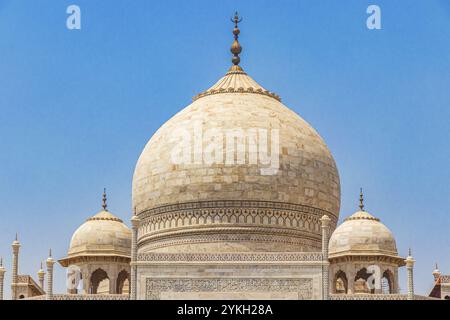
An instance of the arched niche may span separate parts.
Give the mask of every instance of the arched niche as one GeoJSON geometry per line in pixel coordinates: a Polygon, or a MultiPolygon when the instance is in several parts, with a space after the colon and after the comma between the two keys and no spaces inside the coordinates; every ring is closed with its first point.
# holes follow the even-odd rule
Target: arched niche
{"type": "Polygon", "coordinates": [[[122,270],[118,275],[116,285],[116,293],[121,294],[128,294],[129,292],[130,277],[129,273],[125,270],[122,270]]]}
{"type": "Polygon", "coordinates": [[[90,290],[92,294],[106,294],[110,292],[110,283],[108,275],[103,269],[99,268],[94,271],[91,275],[90,281],[91,281],[90,287],[92,289],[90,290]]]}
{"type": "Polygon", "coordinates": [[[334,293],[339,294],[346,294],[348,291],[348,280],[346,274],[341,270],[339,270],[335,275],[334,279],[333,288],[334,293]]]}

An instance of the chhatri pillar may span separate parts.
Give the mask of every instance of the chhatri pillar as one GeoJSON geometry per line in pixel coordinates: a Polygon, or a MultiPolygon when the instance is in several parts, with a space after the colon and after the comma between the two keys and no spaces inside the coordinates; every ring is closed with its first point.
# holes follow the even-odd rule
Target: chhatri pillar
{"type": "Polygon", "coordinates": [[[131,244],[132,233],[129,227],[120,219],[114,215],[108,210],[106,188],[103,192],[101,211],[87,219],[73,234],[67,254],[65,258],[59,260],[59,263],[70,271],[76,286],[68,288],[68,292],[72,294],[77,294],[81,293],[90,294],[122,294],[125,281],[128,283],[128,289],[131,282],[130,276],[131,244]],[[82,280],[83,289],[78,287],[79,280],[82,280]],[[106,282],[108,282],[108,288],[106,288],[106,282]],[[101,287],[99,283],[103,283],[101,287]]]}

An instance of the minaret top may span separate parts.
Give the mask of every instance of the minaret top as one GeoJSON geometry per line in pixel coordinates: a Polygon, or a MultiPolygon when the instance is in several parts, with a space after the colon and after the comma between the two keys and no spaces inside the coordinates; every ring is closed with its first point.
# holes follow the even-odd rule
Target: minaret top
{"type": "Polygon", "coordinates": [[[440,276],[441,274],[439,268],[438,269],[438,265],[436,262],[435,269],[432,273],[436,281],[440,276]]]}
{"type": "Polygon", "coordinates": [[[410,247],[408,251],[408,256],[405,261],[406,263],[407,268],[408,266],[412,267],[414,265],[415,261],[412,255],[412,251],[410,247]]]}
{"type": "Polygon", "coordinates": [[[38,271],[38,275],[42,275],[45,274],[45,270],[44,272],[43,267],[42,260],[40,264],[40,269],[38,271]]]}
{"type": "Polygon", "coordinates": [[[238,25],[242,20],[242,16],[241,18],[236,10],[234,17],[231,18],[231,20],[234,24],[235,25],[233,30],[234,40],[230,50],[233,55],[232,62],[234,66],[238,66],[240,62],[240,58],[239,55],[242,51],[242,48],[238,40],[238,39],[240,32],[240,28],[239,30],[238,25]]]}
{"type": "Polygon", "coordinates": [[[364,203],[363,190],[364,189],[360,188],[360,197],[359,201],[360,201],[359,207],[361,211],[364,211],[364,203]]]}
{"type": "Polygon", "coordinates": [[[20,242],[18,240],[18,235],[16,232],[15,239],[12,244],[13,247],[20,247],[20,242]]]}
{"type": "Polygon", "coordinates": [[[48,267],[54,264],[55,261],[52,256],[52,251],[53,250],[49,249],[49,255],[46,261],[47,267],[48,267]]]}
{"type": "Polygon", "coordinates": [[[107,211],[107,203],[106,188],[104,188],[103,196],[102,201],[102,206],[104,211],[107,211]]]}

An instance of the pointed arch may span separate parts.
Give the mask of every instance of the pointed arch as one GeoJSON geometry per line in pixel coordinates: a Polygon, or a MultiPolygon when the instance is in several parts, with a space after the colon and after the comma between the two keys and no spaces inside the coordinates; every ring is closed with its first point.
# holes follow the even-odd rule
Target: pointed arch
{"type": "Polygon", "coordinates": [[[394,280],[394,275],[391,270],[387,269],[388,270],[385,270],[382,276],[381,283],[381,287],[383,295],[384,294],[392,294],[394,290],[393,286],[394,280]]]}
{"type": "Polygon", "coordinates": [[[337,294],[347,294],[348,290],[348,280],[346,275],[344,271],[340,270],[335,274],[335,275],[333,283],[333,292],[337,294]]]}
{"type": "Polygon", "coordinates": [[[105,293],[109,293],[109,289],[110,283],[109,278],[107,272],[100,268],[98,268],[91,274],[90,281],[90,291],[92,294],[105,293]]]}
{"type": "Polygon", "coordinates": [[[129,293],[130,275],[126,270],[122,270],[118,275],[116,285],[116,293],[121,294],[127,294],[129,293]]]}
{"type": "Polygon", "coordinates": [[[369,289],[369,287],[367,283],[368,278],[372,275],[368,273],[368,272],[366,268],[364,267],[358,271],[354,279],[354,287],[355,293],[375,293],[375,289],[369,289]]]}

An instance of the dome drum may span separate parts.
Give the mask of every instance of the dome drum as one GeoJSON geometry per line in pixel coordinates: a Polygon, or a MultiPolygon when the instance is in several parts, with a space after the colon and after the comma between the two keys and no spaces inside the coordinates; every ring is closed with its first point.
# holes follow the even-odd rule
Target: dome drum
{"type": "MultiPolygon", "coordinates": [[[[185,250],[218,251],[319,251],[321,238],[319,218],[324,214],[323,210],[301,205],[263,201],[223,201],[214,201],[190,203],[161,207],[142,213],[140,217],[141,221],[138,241],[141,252],[165,250],[177,252],[185,250]]],[[[331,226],[335,227],[337,219],[333,217],[331,226]]]]}

